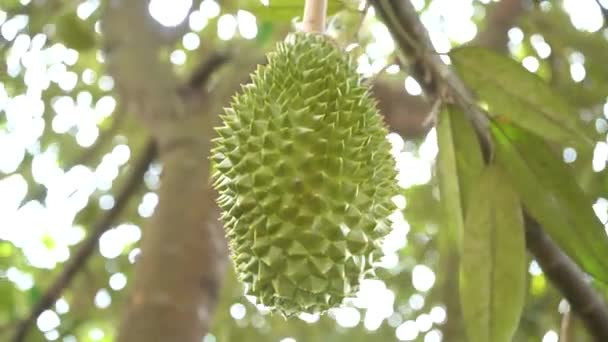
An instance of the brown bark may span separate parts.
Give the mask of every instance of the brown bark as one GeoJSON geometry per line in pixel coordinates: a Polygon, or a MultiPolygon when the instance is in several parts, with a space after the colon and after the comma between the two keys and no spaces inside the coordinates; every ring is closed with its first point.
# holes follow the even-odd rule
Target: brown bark
{"type": "Polygon", "coordinates": [[[222,231],[217,221],[215,206],[211,202],[214,196],[207,180],[209,167],[206,157],[209,148],[203,144],[185,144],[168,151],[160,150],[163,169],[158,206],[152,219],[146,226],[141,247],[142,253],[136,265],[136,280],[117,341],[201,341],[208,329],[225,269],[226,249],[222,231]]]}
{"type": "Polygon", "coordinates": [[[144,226],[140,257],[137,262],[129,300],[119,329],[117,341],[134,342],[173,341],[200,342],[208,331],[227,261],[227,249],[222,230],[218,223],[216,207],[213,203],[214,195],[209,183],[209,164],[208,159],[214,116],[221,108],[208,102],[211,97],[221,103],[226,97],[221,94],[212,94],[203,86],[212,73],[222,62],[210,61],[212,70],[203,70],[193,82],[199,87],[196,96],[180,85],[168,61],[161,59],[161,52],[171,35],[163,31],[149,16],[146,0],[118,0],[106,2],[103,20],[103,27],[108,68],[115,80],[121,99],[150,133],[158,145],[160,161],[163,167],[158,205],[153,216],[144,226]]]}
{"type": "Polygon", "coordinates": [[[538,223],[529,217],[526,217],[526,240],[528,247],[541,267],[546,276],[568,301],[573,311],[583,322],[593,336],[595,341],[608,341],[608,309],[604,300],[600,294],[596,292],[587,280],[588,276],[567,256],[557,246],[542,230],[538,223]]]}

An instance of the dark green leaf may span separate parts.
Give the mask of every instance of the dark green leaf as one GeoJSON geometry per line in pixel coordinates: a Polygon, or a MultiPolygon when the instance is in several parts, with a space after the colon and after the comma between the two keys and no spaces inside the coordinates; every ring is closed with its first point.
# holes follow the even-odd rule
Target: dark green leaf
{"type": "Polygon", "coordinates": [[[450,54],[455,67],[465,81],[489,107],[489,112],[492,117],[501,117],[544,138],[561,143],[568,142],[582,146],[591,146],[592,142],[575,108],[557,94],[541,79],[536,75],[529,72],[518,63],[510,58],[490,50],[476,47],[467,47],[453,50],[450,54]]]}
{"type": "Polygon", "coordinates": [[[538,221],[557,244],[587,272],[603,282],[608,282],[608,238],[603,225],[596,216],[592,208],[592,200],[582,190],[573,176],[572,171],[550,148],[547,143],[535,135],[511,125],[496,124],[491,127],[496,143],[496,159],[508,171],[509,177],[528,211],[538,221]]]}
{"type": "MultiPolygon", "coordinates": [[[[439,231],[438,242],[440,272],[437,272],[439,284],[446,309],[450,314],[453,323],[458,324],[461,319],[458,280],[460,269],[460,257],[462,246],[462,237],[464,230],[464,215],[470,202],[470,197],[484,167],[483,159],[478,140],[473,128],[462,111],[451,105],[447,105],[439,115],[437,129],[439,150],[437,164],[438,177],[441,196],[442,220],[442,227],[439,231]]],[[[452,334],[444,337],[448,339],[460,338],[452,334]]]]}
{"type": "Polygon", "coordinates": [[[464,213],[466,209],[471,190],[476,182],[483,168],[483,161],[480,147],[475,132],[463,113],[453,106],[447,106],[440,114],[437,129],[439,150],[438,159],[438,173],[444,217],[444,223],[447,227],[449,234],[449,240],[457,246],[461,246],[461,238],[463,229],[464,213]]]}
{"type": "Polygon", "coordinates": [[[92,27],[90,27],[75,14],[77,13],[66,13],[58,18],[56,24],[56,33],[58,38],[68,47],[79,51],[83,51],[91,49],[96,46],[95,34],[92,27]]]}
{"type": "Polygon", "coordinates": [[[471,197],[473,205],[468,208],[465,223],[460,285],[461,300],[467,333],[471,342],[510,342],[516,330],[524,306],[526,265],[525,239],[522,213],[518,197],[508,182],[504,181],[503,170],[497,165],[491,165],[483,172],[476,190],[471,197]]]}

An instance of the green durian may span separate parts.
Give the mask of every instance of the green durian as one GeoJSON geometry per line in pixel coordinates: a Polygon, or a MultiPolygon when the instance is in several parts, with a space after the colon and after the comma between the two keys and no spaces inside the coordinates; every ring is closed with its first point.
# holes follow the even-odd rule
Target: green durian
{"type": "Polygon", "coordinates": [[[380,242],[389,230],[388,216],[394,207],[391,199],[397,192],[395,162],[391,154],[385,126],[368,89],[361,81],[354,61],[327,36],[307,33],[296,33],[279,43],[275,51],[268,54],[268,64],[257,68],[250,84],[244,85],[221,117],[224,124],[216,129],[219,135],[214,141],[212,159],[215,164],[214,185],[219,193],[218,201],[239,280],[245,284],[247,294],[255,296],[260,303],[287,316],[303,312],[323,312],[340,304],[345,297],[353,296],[358,289],[360,280],[373,272],[374,264],[381,255],[380,242]]]}

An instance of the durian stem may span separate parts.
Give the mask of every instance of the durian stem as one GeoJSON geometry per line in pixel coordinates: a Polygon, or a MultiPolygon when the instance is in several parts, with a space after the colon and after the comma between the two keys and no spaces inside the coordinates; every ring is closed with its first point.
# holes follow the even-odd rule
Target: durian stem
{"type": "Polygon", "coordinates": [[[306,32],[312,33],[316,32],[320,33],[324,32],[325,28],[326,17],[327,7],[327,0],[306,0],[305,3],[303,23],[303,31],[306,32]]]}

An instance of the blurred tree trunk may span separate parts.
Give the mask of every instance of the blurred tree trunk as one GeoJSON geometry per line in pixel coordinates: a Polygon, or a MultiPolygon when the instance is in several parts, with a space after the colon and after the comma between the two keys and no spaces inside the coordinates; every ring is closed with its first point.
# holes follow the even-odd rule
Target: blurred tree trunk
{"type": "Polygon", "coordinates": [[[206,157],[208,148],[197,144],[186,144],[169,151],[161,151],[160,160],[163,166],[163,175],[159,192],[159,202],[152,220],[146,225],[141,248],[142,253],[136,267],[136,282],[131,293],[131,299],[117,341],[200,341],[208,330],[213,309],[216,303],[225,267],[224,242],[214,206],[210,202],[214,197],[207,180],[209,167],[206,157]]]}
{"type": "Polygon", "coordinates": [[[153,216],[144,226],[140,255],[136,264],[133,285],[130,289],[130,296],[118,334],[117,341],[132,342],[173,341],[200,342],[208,331],[227,261],[227,249],[222,230],[218,223],[217,209],[213,204],[214,195],[210,186],[208,157],[214,117],[220,108],[209,100],[213,99],[223,103],[227,97],[207,90],[204,84],[211,74],[221,63],[210,64],[206,73],[193,88],[184,87],[177,79],[168,61],[161,58],[163,46],[171,46],[170,36],[179,37],[181,28],[175,28],[176,32],[166,32],[148,15],[146,0],[106,1],[103,26],[108,69],[115,80],[119,94],[128,111],[137,116],[145,130],[157,143],[162,170],[159,201],[153,216]]]}

